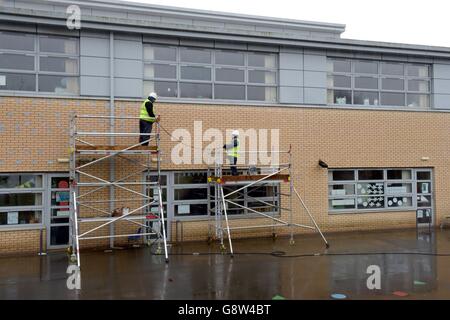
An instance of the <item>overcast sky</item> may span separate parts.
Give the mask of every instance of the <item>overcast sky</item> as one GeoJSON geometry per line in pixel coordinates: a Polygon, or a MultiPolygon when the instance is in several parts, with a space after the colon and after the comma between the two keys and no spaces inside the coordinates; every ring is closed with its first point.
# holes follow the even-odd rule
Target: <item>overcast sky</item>
{"type": "Polygon", "coordinates": [[[376,1],[360,0],[299,0],[295,1],[281,0],[158,0],[132,0],[136,2],[140,2],[171,6],[218,11],[285,18],[325,22],[332,22],[346,24],[346,31],[343,35],[344,38],[429,45],[450,47],[450,2],[445,0],[429,0],[425,1],[411,0],[380,0],[376,1]]]}

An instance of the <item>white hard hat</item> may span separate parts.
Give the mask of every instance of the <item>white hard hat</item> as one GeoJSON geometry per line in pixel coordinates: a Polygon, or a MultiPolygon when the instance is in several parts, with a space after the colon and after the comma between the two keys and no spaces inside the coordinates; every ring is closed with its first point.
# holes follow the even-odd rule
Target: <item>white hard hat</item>
{"type": "Polygon", "coordinates": [[[150,97],[155,99],[156,101],[158,98],[158,97],[156,93],[155,92],[151,92],[148,96],[150,99],[150,97]]]}
{"type": "Polygon", "coordinates": [[[233,130],[231,134],[234,138],[235,137],[239,136],[239,131],[237,130],[233,130]]]}

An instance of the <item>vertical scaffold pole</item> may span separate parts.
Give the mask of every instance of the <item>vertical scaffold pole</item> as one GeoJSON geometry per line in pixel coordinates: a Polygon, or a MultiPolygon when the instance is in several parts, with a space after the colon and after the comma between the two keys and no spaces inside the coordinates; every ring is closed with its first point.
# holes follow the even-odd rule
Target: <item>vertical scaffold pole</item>
{"type": "Polygon", "coordinates": [[[221,194],[221,198],[223,207],[223,213],[225,217],[226,224],[227,230],[227,234],[229,242],[231,256],[232,258],[234,254],[232,244],[231,236],[228,218],[226,207],[225,199],[223,189],[221,185],[220,184],[219,189],[221,194]]]}
{"type": "Polygon", "coordinates": [[[291,148],[290,146],[289,155],[289,164],[288,162],[289,170],[288,168],[289,176],[289,186],[290,190],[289,195],[289,221],[290,227],[289,225],[290,231],[290,243],[292,246],[295,242],[294,238],[293,211],[293,196],[294,188],[292,176],[292,157],[291,148]]]}

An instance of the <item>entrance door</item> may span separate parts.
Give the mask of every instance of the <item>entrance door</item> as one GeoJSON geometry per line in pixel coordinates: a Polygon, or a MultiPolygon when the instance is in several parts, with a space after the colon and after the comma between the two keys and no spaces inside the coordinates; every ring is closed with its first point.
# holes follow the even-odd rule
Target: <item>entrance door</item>
{"type": "Polygon", "coordinates": [[[432,179],[432,169],[416,169],[416,179],[417,209],[421,211],[418,212],[418,218],[422,218],[431,217],[431,224],[434,225],[433,199],[433,193],[432,186],[433,188],[432,179]]]}
{"type": "Polygon", "coordinates": [[[70,199],[69,178],[67,174],[49,174],[47,180],[46,214],[47,220],[47,247],[51,249],[67,247],[69,243],[69,215],[70,211],[69,203],[70,199]]]}

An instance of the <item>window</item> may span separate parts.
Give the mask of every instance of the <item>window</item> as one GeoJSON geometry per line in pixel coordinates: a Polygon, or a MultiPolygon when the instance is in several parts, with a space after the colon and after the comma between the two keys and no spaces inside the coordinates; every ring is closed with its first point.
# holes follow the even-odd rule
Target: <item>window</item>
{"type": "Polygon", "coordinates": [[[430,65],[374,61],[348,59],[328,58],[328,103],[338,105],[390,106],[395,107],[426,108],[430,107],[430,65]]]}
{"type": "Polygon", "coordinates": [[[328,189],[329,205],[329,211],[337,213],[343,211],[347,212],[370,211],[405,210],[413,210],[415,207],[414,197],[415,191],[413,175],[413,169],[357,169],[347,170],[340,169],[328,171],[329,181],[328,189]]]}
{"type": "Polygon", "coordinates": [[[0,80],[0,90],[41,92],[72,95],[79,93],[79,38],[44,35],[27,34],[15,32],[6,32],[0,31],[0,80]]]}
{"type": "Polygon", "coordinates": [[[42,223],[42,218],[44,193],[43,176],[34,174],[0,174],[0,226],[8,226],[21,225],[38,224],[42,223]]]}
{"type": "Polygon", "coordinates": [[[197,216],[208,215],[208,194],[207,173],[204,171],[190,171],[186,172],[174,172],[174,182],[173,186],[174,194],[174,216],[197,216]]]}
{"type": "Polygon", "coordinates": [[[277,102],[278,67],[277,55],[269,53],[258,53],[229,50],[218,50],[145,44],[144,49],[144,95],[151,91],[155,91],[162,97],[224,100],[277,102]]]}

